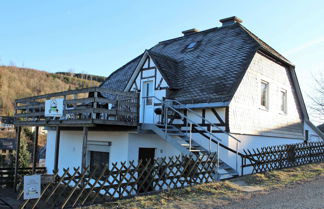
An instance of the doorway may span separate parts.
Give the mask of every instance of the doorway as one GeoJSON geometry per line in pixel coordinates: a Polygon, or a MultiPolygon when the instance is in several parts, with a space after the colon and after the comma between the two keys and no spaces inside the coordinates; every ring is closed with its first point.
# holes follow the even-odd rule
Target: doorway
{"type": "Polygon", "coordinates": [[[140,178],[138,182],[138,187],[140,187],[138,192],[141,193],[145,192],[153,191],[153,181],[152,181],[154,177],[153,178],[152,172],[149,171],[153,165],[154,164],[155,148],[139,148],[139,154],[138,159],[139,161],[142,160],[142,163],[140,167],[139,168],[139,173],[142,173],[145,166],[150,159],[150,161],[149,165],[146,169],[143,174],[140,178]]]}
{"type": "Polygon", "coordinates": [[[144,80],[146,81],[142,81],[141,100],[141,122],[144,123],[154,123],[154,119],[153,121],[154,115],[154,97],[153,99],[154,93],[154,81],[152,80],[144,80]]]}

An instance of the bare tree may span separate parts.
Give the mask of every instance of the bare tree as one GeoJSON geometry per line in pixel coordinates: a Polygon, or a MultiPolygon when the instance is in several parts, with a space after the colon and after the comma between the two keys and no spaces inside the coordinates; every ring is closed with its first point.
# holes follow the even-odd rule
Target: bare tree
{"type": "Polygon", "coordinates": [[[314,93],[311,95],[310,96],[312,103],[310,107],[312,111],[312,115],[317,122],[322,123],[324,122],[324,74],[321,73],[315,77],[314,75],[314,93]]]}

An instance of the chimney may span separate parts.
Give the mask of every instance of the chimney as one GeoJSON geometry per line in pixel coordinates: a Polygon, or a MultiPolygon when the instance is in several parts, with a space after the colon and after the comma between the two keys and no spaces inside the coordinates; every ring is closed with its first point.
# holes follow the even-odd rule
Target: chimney
{"type": "Polygon", "coordinates": [[[198,32],[200,31],[194,28],[191,29],[183,31],[182,32],[183,35],[185,36],[193,34],[198,32]]]}
{"type": "Polygon", "coordinates": [[[231,16],[233,17],[230,17],[218,20],[222,23],[222,27],[232,25],[236,23],[242,23],[243,21],[239,18],[235,16],[231,16]]]}

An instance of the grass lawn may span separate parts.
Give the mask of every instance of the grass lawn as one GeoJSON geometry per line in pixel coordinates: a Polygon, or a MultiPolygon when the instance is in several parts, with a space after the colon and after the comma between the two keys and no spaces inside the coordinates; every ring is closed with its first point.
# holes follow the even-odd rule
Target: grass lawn
{"type": "Polygon", "coordinates": [[[254,195],[262,193],[266,193],[274,189],[279,189],[290,184],[305,182],[324,175],[324,163],[319,163],[317,164],[311,164],[298,167],[268,172],[263,174],[257,174],[241,177],[226,181],[207,183],[190,187],[163,192],[147,196],[140,196],[128,199],[87,207],[83,207],[83,209],[119,208],[135,209],[138,208],[163,208],[167,209],[172,208],[211,208],[217,206],[225,205],[241,199],[250,198],[254,195]]]}

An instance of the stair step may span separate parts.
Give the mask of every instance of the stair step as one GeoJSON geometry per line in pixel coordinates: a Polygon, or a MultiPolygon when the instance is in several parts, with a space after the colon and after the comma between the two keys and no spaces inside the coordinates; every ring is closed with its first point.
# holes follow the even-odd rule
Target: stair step
{"type": "MultiPolygon", "coordinates": [[[[156,124],[156,126],[163,128],[165,128],[165,124],[156,124]]],[[[167,128],[174,128],[174,126],[172,125],[167,125],[167,128]]]]}
{"type": "MultiPolygon", "coordinates": [[[[167,129],[160,129],[165,132],[165,131],[170,132],[180,132],[178,129],[171,129],[173,128],[169,129],[165,130],[167,129]]],[[[182,133],[183,132],[181,132],[181,133],[182,133]]]]}
{"type": "Polygon", "coordinates": [[[187,136],[185,134],[181,133],[168,133],[168,135],[173,136],[187,136]]]}
{"type": "MultiPolygon", "coordinates": [[[[200,145],[196,143],[192,143],[191,146],[194,147],[200,147],[200,145]]],[[[191,145],[186,143],[184,144],[182,143],[181,145],[185,147],[189,147],[191,145]]]]}
{"type": "Polygon", "coordinates": [[[191,149],[190,152],[201,152],[201,150],[196,149],[198,150],[191,149]]]}
{"type": "Polygon", "coordinates": [[[229,172],[227,173],[218,173],[218,175],[223,175],[236,176],[238,175],[237,172],[229,172]]]}

